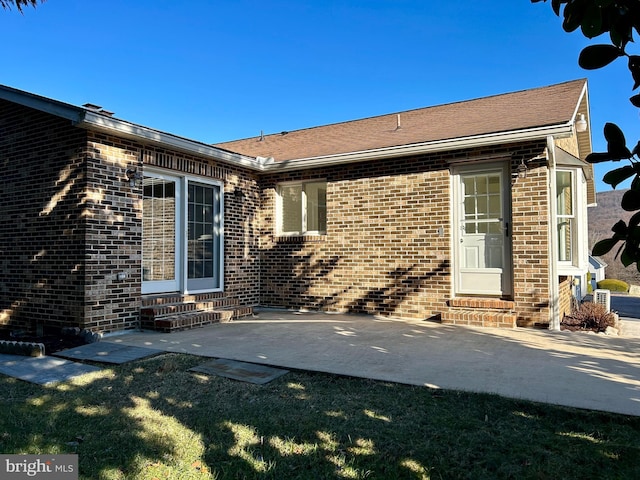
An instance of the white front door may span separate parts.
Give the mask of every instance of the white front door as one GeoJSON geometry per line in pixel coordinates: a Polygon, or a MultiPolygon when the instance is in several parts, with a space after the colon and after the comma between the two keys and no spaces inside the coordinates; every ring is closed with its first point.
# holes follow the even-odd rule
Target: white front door
{"type": "Polygon", "coordinates": [[[457,247],[455,268],[456,294],[474,294],[504,296],[512,293],[511,268],[511,250],[509,197],[506,166],[486,166],[481,169],[459,169],[455,176],[456,190],[454,198],[457,204],[455,209],[456,235],[454,241],[457,247]]]}

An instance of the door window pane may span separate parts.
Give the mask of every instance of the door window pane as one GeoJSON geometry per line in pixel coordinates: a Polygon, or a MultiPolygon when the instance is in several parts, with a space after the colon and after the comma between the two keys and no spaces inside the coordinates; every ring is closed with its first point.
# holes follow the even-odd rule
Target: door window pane
{"type": "Polygon", "coordinates": [[[145,177],[143,181],[143,281],[158,281],[175,279],[176,230],[176,207],[175,182],[157,178],[145,177]]]}
{"type": "Polygon", "coordinates": [[[220,191],[219,186],[189,182],[188,191],[188,203],[187,236],[188,240],[187,261],[187,277],[189,290],[211,289],[219,287],[218,268],[219,259],[221,218],[220,211],[220,191]]]}

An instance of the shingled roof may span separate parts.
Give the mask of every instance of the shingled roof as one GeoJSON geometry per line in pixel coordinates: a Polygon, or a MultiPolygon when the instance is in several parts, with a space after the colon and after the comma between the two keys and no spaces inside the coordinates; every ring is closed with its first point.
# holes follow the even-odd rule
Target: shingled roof
{"type": "Polygon", "coordinates": [[[221,143],[214,146],[253,157],[272,157],[276,162],[314,158],[400,146],[495,134],[558,125],[568,124],[574,120],[577,107],[585,90],[586,80],[582,79],[554,85],[471,100],[383,115],[374,117],[221,143]]]}

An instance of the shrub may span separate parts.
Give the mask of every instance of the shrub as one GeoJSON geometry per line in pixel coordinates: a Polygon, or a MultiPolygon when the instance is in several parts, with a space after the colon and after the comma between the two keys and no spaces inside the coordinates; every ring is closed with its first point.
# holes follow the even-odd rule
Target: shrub
{"type": "Polygon", "coordinates": [[[615,327],[615,315],[607,310],[603,305],[590,302],[583,302],[577,309],[573,311],[571,315],[565,316],[561,323],[562,330],[572,330],[570,331],[584,330],[598,332],[604,332],[608,326],[615,327]]]}
{"type": "Polygon", "coordinates": [[[629,284],[621,280],[613,279],[606,279],[597,283],[597,287],[600,289],[604,289],[609,290],[615,292],[622,292],[626,293],[629,289],[629,284]]]}

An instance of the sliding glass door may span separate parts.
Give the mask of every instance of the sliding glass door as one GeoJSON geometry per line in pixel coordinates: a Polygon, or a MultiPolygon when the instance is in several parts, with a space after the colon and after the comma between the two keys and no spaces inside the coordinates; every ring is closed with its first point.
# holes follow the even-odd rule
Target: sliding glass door
{"type": "Polygon", "coordinates": [[[188,293],[221,290],[223,285],[223,206],[222,183],[191,177],[180,177],[158,172],[145,173],[143,184],[143,256],[142,260],[143,276],[142,294],[173,292],[188,293]]]}

